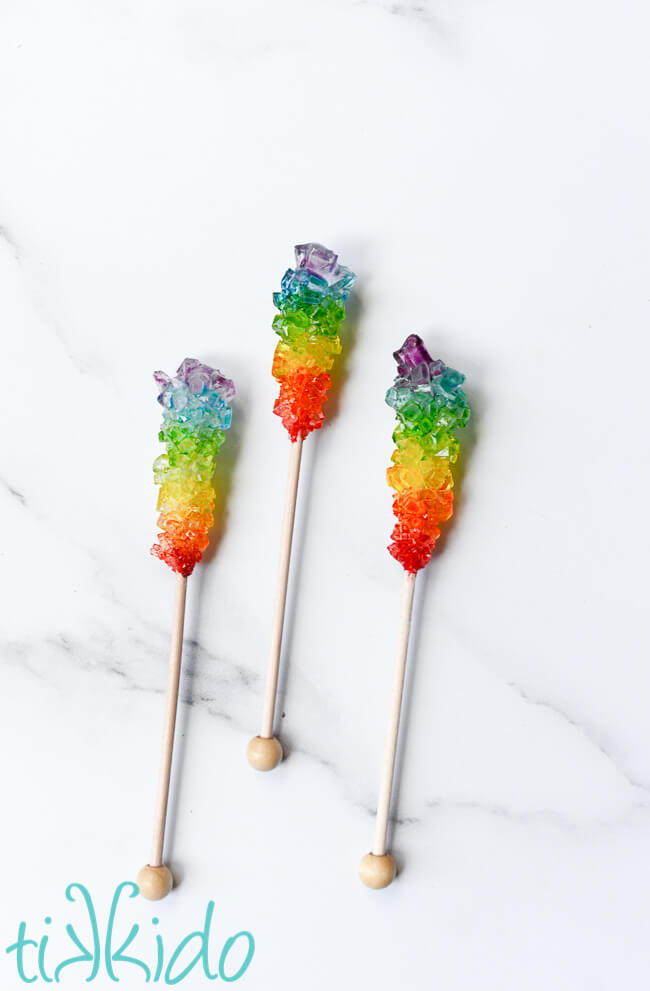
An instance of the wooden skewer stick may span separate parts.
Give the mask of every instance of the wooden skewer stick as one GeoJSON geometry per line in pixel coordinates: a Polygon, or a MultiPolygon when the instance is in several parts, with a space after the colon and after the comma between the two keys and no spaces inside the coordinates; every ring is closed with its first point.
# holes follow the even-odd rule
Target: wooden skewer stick
{"type": "Polygon", "coordinates": [[[383,888],[390,884],[395,877],[396,867],[394,859],[386,849],[390,807],[406,666],[409,640],[416,574],[407,572],[405,576],[397,648],[397,654],[391,696],[383,766],[378,801],[375,834],[372,851],[363,857],[359,869],[361,880],[370,888],[383,888]]]}
{"type": "Polygon", "coordinates": [[[278,575],[264,703],[260,734],[250,740],[247,749],[247,756],[250,763],[256,770],[267,771],[272,769],[282,760],[282,748],[278,739],[273,736],[273,724],[276,700],[288,580],[303,439],[300,434],[296,441],[292,443],[286,491],[284,514],[280,545],[280,555],[278,575]]]}
{"type": "Polygon", "coordinates": [[[174,885],[171,870],[162,861],[169,792],[180,679],[187,580],[184,576],[177,574],[175,588],[168,678],[158,785],[155,807],[153,836],[150,861],[139,873],[137,879],[141,894],[147,899],[157,900],[166,896],[174,885]]]}

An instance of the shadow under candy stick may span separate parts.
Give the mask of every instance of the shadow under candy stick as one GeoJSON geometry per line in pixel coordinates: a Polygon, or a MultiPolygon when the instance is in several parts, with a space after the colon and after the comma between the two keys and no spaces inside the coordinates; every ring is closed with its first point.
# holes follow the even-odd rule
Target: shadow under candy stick
{"type": "Polygon", "coordinates": [[[187,580],[209,547],[209,533],[217,511],[222,522],[215,535],[217,544],[222,535],[236,449],[229,455],[219,469],[226,432],[231,424],[234,389],[232,382],[216,370],[194,359],[185,358],[173,379],[159,371],[154,376],[159,388],[158,400],[163,408],[163,421],[160,437],[167,449],[154,463],[154,479],[160,485],[158,542],[152,547],[152,553],[166,563],[176,574],[169,662],[158,786],[155,803],[153,837],[149,863],[138,872],[137,883],[143,897],[154,900],[165,897],[173,888],[174,878],[163,858],[180,683],[187,586],[187,580]]]}
{"type": "Polygon", "coordinates": [[[342,351],[331,371],[331,385],[324,409],[326,418],[322,428],[327,429],[336,421],[340,413],[345,389],[350,373],[350,360],[354,352],[358,338],[358,332],[363,312],[363,298],[360,290],[356,284],[347,303],[345,320],[342,325],[340,334],[342,351]]]}

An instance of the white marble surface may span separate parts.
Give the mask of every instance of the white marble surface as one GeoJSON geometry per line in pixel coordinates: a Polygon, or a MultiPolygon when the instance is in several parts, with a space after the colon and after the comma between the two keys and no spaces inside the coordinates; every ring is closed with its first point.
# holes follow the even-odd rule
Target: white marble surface
{"type": "MultiPolygon", "coordinates": [[[[256,955],[241,987],[293,991],[364,987],[488,991],[646,991],[650,980],[650,742],[647,615],[648,505],[648,11],[642,2],[315,1],[26,2],[5,4],[0,16],[0,315],[3,353],[2,510],[2,949],[14,938],[18,920],[65,919],[64,885],[82,880],[105,912],[114,885],[133,876],[148,854],[173,580],[148,553],[155,524],[151,463],[158,452],[152,368],[172,370],[187,353],[221,365],[239,386],[226,529],[217,553],[191,580],[180,730],[168,848],[181,885],[158,910],[169,938],[197,925],[211,897],[220,939],[244,927],[256,936],[256,955]],[[382,399],[393,372],[391,352],[412,331],[420,331],[434,352],[465,371],[476,418],[455,526],[418,588],[393,844],[403,871],[383,894],[364,890],[356,878],[357,859],[370,845],[401,587],[400,571],[385,551],[392,518],[384,473],[391,451],[392,414],[382,399]],[[359,275],[358,310],[336,417],[306,447],[282,687],[283,735],[292,753],[276,773],[256,776],[245,763],[244,746],[259,723],[288,445],[273,404],[271,301],[295,242],[313,238],[333,246],[359,275]]],[[[2,951],[3,987],[22,987],[2,951]]],[[[151,909],[138,903],[130,917],[147,921],[151,909]]],[[[210,986],[196,973],[181,986],[210,986]]],[[[87,986],[70,971],[67,987],[87,986]]]]}

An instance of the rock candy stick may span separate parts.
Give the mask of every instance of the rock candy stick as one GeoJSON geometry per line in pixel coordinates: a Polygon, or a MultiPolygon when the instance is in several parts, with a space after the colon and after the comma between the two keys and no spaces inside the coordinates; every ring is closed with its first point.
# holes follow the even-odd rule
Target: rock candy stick
{"type": "Polygon", "coordinates": [[[180,677],[187,580],[208,545],[216,496],[213,481],[216,458],[232,418],[233,383],[218,371],[191,358],[185,358],[173,379],[160,371],[153,374],[159,389],[158,401],[163,406],[163,421],[159,436],[167,450],[154,461],[154,480],[160,487],[158,503],[158,541],[150,550],[176,573],[176,581],[167,690],[159,776],[150,862],[140,870],[137,880],[142,896],[155,901],[168,894],[174,884],[171,872],[162,860],[168,801],[180,677]]]}
{"type": "Polygon", "coordinates": [[[279,313],[274,319],[273,326],[280,339],[274,354],[272,373],[281,386],[274,408],[288,432],[292,445],[282,530],[280,556],[263,713],[260,734],[249,742],[247,750],[248,760],[254,768],[264,771],[274,768],[282,758],[282,745],[273,735],[273,728],[293,531],[303,439],[321,427],[325,416],[323,409],[331,383],[330,371],[337,355],[341,353],[340,327],[345,317],[345,303],[356,277],[351,271],[339,264],[337,255],[319,244],[309,243],[295,247],[296,267],[285,272],[280,289],[273,298],[279,313]]]}
{"type": "Polygon", "coordinates": [[[395,355],[399,373],[385,400],[395,410],[398,422],[393,437],[396,447],[387,476],[390,487],[394,489],[393,510],[396,521],[388,551],[404,567],[405,577],[397,650],[377,811],[375,835],[372,851],[363,857],[359,869],[361,880],[370,888],[384,888],[393,881],[396,869],[394,859],[387,850],[387,833],[416,575],[429,561],[440,533],[439,525],[451,517],[453,510],[453,478],[451,465],[457,460],[459,445],[456,432],[467,424],[470,413],[468,401],[461,387],[465,377],[440,361],[432,360],[418,335],[410,335],[395,355]]]}

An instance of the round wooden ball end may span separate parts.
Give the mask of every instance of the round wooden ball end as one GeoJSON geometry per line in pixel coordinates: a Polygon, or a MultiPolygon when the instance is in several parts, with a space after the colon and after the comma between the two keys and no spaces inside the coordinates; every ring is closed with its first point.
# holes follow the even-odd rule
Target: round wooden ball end
{"type": "Polygon", "coordinates": [[[381,889],[387,887],[394,880],[396,873],[396,864],[392,856],[388,853],[381,855],[376,855],[372,853],[368,853],[362,859],[359,866],[359,875],[362,882],[368,887],[374,889],[381,889]]]}
{"type": "Polygon", "coordinates": [[[146,865],[139,872],[136,880],[142,896],[148,900],[156,901],[166,897],[172,889],[173,885],[173,877],[169,868],[163,865],[159,866],[146,865]]]}
{"type": "Polygon", "coordinates": [[[275,738],[265,738],[258,736],[251,739],[247,747],[247,758],[252,767],[260,771],[268,771],[276,767],[282,759],[283,754],[280,742],[275,738]]]}

